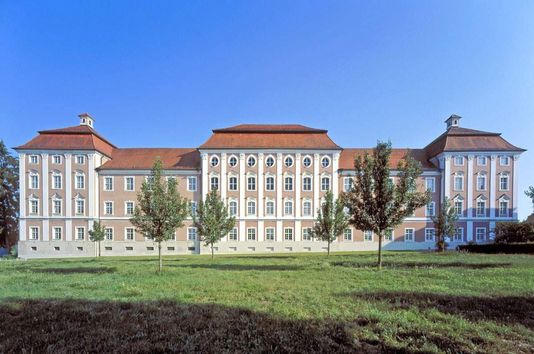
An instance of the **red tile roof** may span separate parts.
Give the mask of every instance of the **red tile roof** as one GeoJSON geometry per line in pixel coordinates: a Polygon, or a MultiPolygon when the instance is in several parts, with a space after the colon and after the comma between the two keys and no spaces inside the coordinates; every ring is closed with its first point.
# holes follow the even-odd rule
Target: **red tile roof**
{"type": "Polygon", "coordinates": [[[501,137],[501,133],[495,133],[457,127],[452,127],[445,132],[425,147],[429,158],[433,157],[442,152],[467,151],[514,151],[521,152],[526,150],[517,147],[511,144],[501,137]]]}
{"type": "Polygon", "coordinates": [[[100,152],[105,155],[110,157],[115,146],[90,127],[81,125],[66,128],[38,131],[39,135],[23,145],[16,147],[16,149],[39,150],[95,150],[100,152]]]}
{"type": "MultiPolygon", "coordinates": [[[[400,160],[402,160],[406,155],[410,156],[421,163],[423,169],[437,169],[428,159],[424,149],[413,149],[393,148],[390,159],[390,168],[393,169],[397,167],[400,160]]],[[[364,156],[366,152],[372,155],[373,151],[373,148],[347,148],[341,152],[339,164],[339,169],[344,170],[354,170],[354,159],[358,156],[364,156]]]]}
{"type": "Polygon", "coordinates": [[[173,170],[193,170],[200,169],[200,154],[196,148],[121,148],[113,150],[112,159],[102,165],[98,170],[113,170],[130,169],[149,170],[153,167],[154,161],[158,158],[162,161],[164,169],[173,170]]]}
{"type": "Polygon", "coordinates": [[[276,149],[340,149],[327,134],[327,130],[311,128],[300,125],[259,125],[245,124],[227,128],[213,130],[212,136],[203,144],[198,148],[203,149],[263,149],[267,148],[276,149]]]}

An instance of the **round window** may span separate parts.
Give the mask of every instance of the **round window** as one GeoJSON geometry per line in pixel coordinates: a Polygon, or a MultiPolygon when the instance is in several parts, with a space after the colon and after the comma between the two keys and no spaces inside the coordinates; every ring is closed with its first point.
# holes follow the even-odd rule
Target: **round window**
{"type": "Polygon", "coordinates": [[[327,157],[323,157],[321,162],[322,166],[323,167],[325,168],[329,166],[330,164],[330,159],[327,157]]]}
{"type": "Polygon", "coordinates": [[[293,164],[293,158],[289,156],[288,155],[285,159],[284,163],[286,167],[291,167],[293,164]]]}
{"type": "Polygon", "coordinates": [[[272,156],[268,156],[266,160],[266,165],[267,167],[271,167],[274,166],[275,162],[274,158],[272,156]]]}
{"type": "Polygon", "coordinates": [[[247,164],[250,168],[251,167],[255,166],[256,162],[256,160],[254,156],[249,156],[247,160],[247,164]]]}
{"type": "Polygon", "coordinates": [[[218,165],[219,163],[219,158],[216,156],[212,156],[210,162],[212,167],[214,167],[218,165]]]}
{"type": "Polygon", "coordinates": [[[303,163],[304,167],[310,167],[312,162],[311,163],[311,158],[307,156],[307,158],[306,156],[303,160],[303,163]]]}
{"type": "Polygon", "coordinates": [[[229,164],[231,167],[235,167],[237,165],[238,161],[236,157],[235,156],[231,156],[229,160],[229,164]]]}

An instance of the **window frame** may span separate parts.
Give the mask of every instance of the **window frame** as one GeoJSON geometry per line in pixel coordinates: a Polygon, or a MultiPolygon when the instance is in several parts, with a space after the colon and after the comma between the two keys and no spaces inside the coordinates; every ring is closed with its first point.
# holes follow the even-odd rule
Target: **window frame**
{"type": "Polygon", "coordinates": [[[284,175],[284,191],[294,191],[294,177],[290,175],[286,175],[285,177],[284,175]],[[288,178],[290,181],[290,183],[288,183],[288,178]],[[287,187],[290,186],[290,188],[287,187]]]}
{"type": "Polygon", "coordinates": [[[52,229],[52,241],[61,241],[63,238],[63,228],[60,226],[54,226],[52,229]],[[59,229],[59,238],[56,237],[56,231],[58,231],[59,229]]]}
{"type": "Polygon", "coordinates": [[[321,176],[321,185],[320,189],[322,192],[326,192],[331,190],[331,177],[329,176],[321,176]],[[327,180],[327,188],[325,188],[325,186],[324,181],[327,180]]]}
{"type": "Polygon", "coordinates": [[[125,176],[124,179],[124,191],[135,191],[135,177],[133,176],[125,176]],[[131,179],[132,183],[132,189],[128,189],[129,183],[128,185],[128,180],[131,179]]]}
{"type": "Polygon", "coordinates": [[[257,239],[257,232],[256,227],[248,227],[247,230],[247,241],[256,241],[257,239]],[[252,233],[250,232],[253,231],[252,233]]]}
{"type": "Polygon", "coordinates": [[[38,226],[30,226],[29,229],[29,240],[34,241],[36,241],[40,239],[40,227],[38,226]],[[34,231],[36,231],[36,237],[34,237],[34,231]]]}
{"type": "Polygon", "coordinates": [[[435,235],[436,229],[432,227],[433,228],[427,228],[429,227],[425,228],[425,242],[435,242],[435,235]],[[432,237],[430,240],[428,236],[430,230],[431,232],[432,230],[432,237]]]}
{"type": "Polygon", "coordinates": [[[135,241],[135,228],[133,227],[125,227],[124,230],[124,240],[127,241],[135,241]],[[128,231],[132,230],[132,237],[130,240],[128,237],[128,231]]]}
{"type": "Polygon", "coordinates": [[[430,191],[431,193],[435,193],[436,189],[436,178],[434,177],[425,177],[425,184],[426,190],[430,191]],[[429,182],[433,182],[431,184],[431,188],[429,188],[429,182]]]}
{"type": "Polygon", "coordinates": [[[273,242],[276,241],[276,228],[274,227],[266,227],[265,230],[265,241],[273,242]],[[272,235],[269,235],[269,232],[272,231],[272,235]]]}
{"type": "Polygon", "coordinates": [[[286,168],[290,168],[293,167],[294,163],[294,158],[292,156],[288,155],[284,157],[284,165],[286,168]],[[290,161],[290,164],[288,164],[288,161],[290,161]]]}
{"type": "Polygon", "coordinates": [[[198,181],[197,176],[188,176],[187,179],[187,191],[194,192],[196,192],[198,188],[198,181]]]}
{"type": "Polygon", "coordinates": [[[326,168],[330,167],[331,163],[331,158],[329,156],[325,155],[326,156],[322,156],[320,162],[321,168],[327,169],[326,168]],[[326,164],[325,166],[325,161],[327,161],[326,164]]]}
{"type": "Polygon", "coordinates": [[[292,227],[285,227],[284,230],[284,241],[294,241],[295,237],[294,236],[294,228],[292,227]],[[289,233],[287,232],[290,231],[289,233]],[[289,238],[287,237],[290,236],[289,238]]]}
{"type": "Polygon", "coordinates": [[[237,191],[238,189],[238,185],[239,181],[238,177],[234,175],[230,175],[228,178],[228,190],[231,191],[237,191]],[[235,183],[231,182],[234,181],[235,181],[235,183]]]}
{"type": "Polygon", "coordinates": [[[267,175],[265,178],[265,191],[275,191],[276,186],[276,182],[275,177],[271,175],[267,175]],[[271,184],[269,183],[269,179],[272,179],[272,188],[271,190],[269,187],[271,184]]]}
{"type": "Polygon", "coordinates": [[[415,228],[411,227],[404,229],[404,242],[415,242],[415,228]],[[411,239],[407,238],[408,234],[408,231],[411,231],[411,239]]]}
{"type": "Polygon", "coordinates": [[[347,228],[343,230],[343,241],[348,242],[352,242],[353,238],[353,233],[351,228],[347,228]],[[348,235],[349,237],[347,239],[347,232],[348,230],[348,235]]]}
{"type": "Polygon", "coordinates": [[[110,216],[114,214],[114,205],[113,201],[111,201],[107,200],[109,201],[104,201],[104,212],[103,214],[107,216],[110,216]],[[108,208],[109,204],[111,207],[111,212],[108,212],[108,208]]]}
{"type": "Polygon", "coordinates": [[[455,155],[453,159],[454,162],[454,166],[464,166],[465,162],[465,159],[463,155],[455,155]],[[460,162],[459,164],[457,159],[461,159],[461,164],[460,162]]]}
{"type": "Polygon", "coordinates": [[[487,228],[485,227],[476,227],[475,230],[475,239],[477,242],[482,241],[486,241],[487,239],[487,228]],[[483,231],[483,236],[485,236],[481,239],[479,239],[479,231],[483,231]]]}
{"type": "Polygon", "coordinates": [[[114,180],[113,176],[104,176],[103,190],[106,191],[114,191],[114,180]],[[108,184],[107,183],[109,179],[111,182],[111,188],[108,188],[108,184]]]}

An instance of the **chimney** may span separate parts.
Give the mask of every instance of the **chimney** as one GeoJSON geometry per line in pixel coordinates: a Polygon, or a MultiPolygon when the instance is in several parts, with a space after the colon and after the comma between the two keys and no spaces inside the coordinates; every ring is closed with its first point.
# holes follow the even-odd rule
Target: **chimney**
{"type": "Polygon", "coordinates": [[[459,121],[462,117],[455,114],[452,114],[445,122],[447,126],[447,130],[448,130],[453,127],[459,127],[459,121]]]}
{"type": "Polygon", "coordinates": [[[94,119],[87,113],[82,113],[77,116],[80,118],[80,125],[85,125],[90,127],[93,128],[94,119]]]}

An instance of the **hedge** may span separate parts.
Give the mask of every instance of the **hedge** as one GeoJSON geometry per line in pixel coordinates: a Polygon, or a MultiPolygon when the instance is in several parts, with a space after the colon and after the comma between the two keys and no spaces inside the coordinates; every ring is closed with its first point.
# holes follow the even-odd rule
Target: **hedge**
{"type": "Polygon", "coordinates": [[[476,253],[497,254],[497,253],[518,254],[534,254],[534,243],[495,243],[491,244],[474,244],[462,245],[458,246],[458,250],[461,251],[476,253]]]}
{"type": "Polygon", "coordinates": [[[526,222],[500,222],[496,224],[495,233],[495,243],[521,243],[534,242],[534,224],[526,222]]]}

